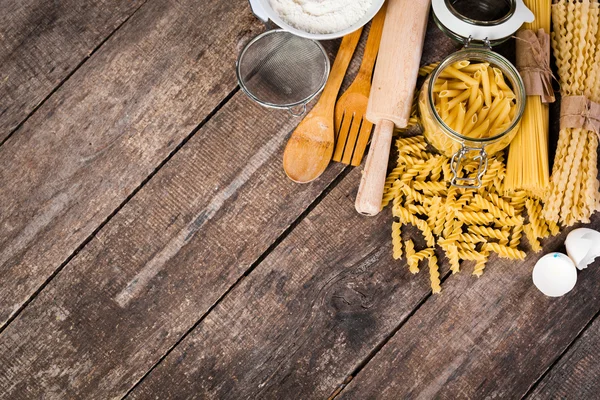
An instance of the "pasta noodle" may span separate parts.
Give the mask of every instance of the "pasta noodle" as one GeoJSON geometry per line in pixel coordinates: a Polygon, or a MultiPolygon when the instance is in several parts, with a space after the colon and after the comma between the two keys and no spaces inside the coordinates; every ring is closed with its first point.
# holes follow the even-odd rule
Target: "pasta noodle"
{"type": "MultiPolygon", "coordinates": [[[[527,238],[531,247],[536,249],[541,246],[536,233],[541,236],[558,233],[558,225],[543,218],[542,203],[536,199],[532,200],[525,190],[504,191],[506,172],[504,155],[500,152],[489,156],[487,170],[482,178],[482,186],[478,189],[461,189],[449,183],[453,175],[449,157],[430,153],[423,135],[398,138],[395,142],[398,152],[397,165],[390,173],[385,182],[383,201],[384,206],[392,202],[392,213],[395,219],[392,223],[392,244],[395,259],[404,252],[410,273],[419,273],[419,263],[428,258],[430,282],[433,293],[439,293],[441,289],[440,265],[434,250],[437,244],[443,249],[452,273],[460,272],[461,263],[474,263],[473,275],[480,276],[484,271],[492,252],[501,257],[511,259],[525,259],[525,252],[521,249],[523,235],[527,238]],[[416,231],[418,235],[402,242],[401,235],[416,231]],[[401,230],[402,224],[413,225],[411,229],[401,230]],[[524,224],[526,211],[529,215],[529,224],[524,224]],[[415,243],[419,244],[422,250],[415,250],[415,243]]],[[[453,64],[450,73],[442,76],[436,84],[435,96],[441,114],[446,109],[451,124],[460,125],[462,120],[463,128],[479,129],[483,136],[493,123],[500,129],[505,124],[496,121],[514,118],[514,94],[504,80],[501,72],[483,63],[453,64]],[[482,69],[487,71],[488,87],[483,92],[482,69]],[[464,78],[462,74],[477,78],[477,88],[464,78]],[[485,105],[485,97],[489,90],[491,104],[485,105]],[[441,91],[448,91],[442,94],[455,97],[439,97],[441,91]],[[472,92],[475,99],[469,108],[472,92]],[[462,95],[461,101],[454,100],[462,95]],[[450,99],[446,104],[443,99],[450,99]],[[474,122],[467,117],[475,118],[474,122]]],[[[472,162],[462,166],[462,170],[472,173],[478,169],[478,162],[472,162]]]]}
{"type": "Polygon", "coordinates": [[[400,229],[402,224],[394,221],[392,224],[392,233],[393,255],[393,259],[400,259],[402,256],[402,248],[401,233],[401,229],[400,229]]]}
{"type": "Polygon", "coordinates": [[[430,274],[431,287],[434,294],[441,291],[440,281],[439,277],[440,277],[438,264],[436,256],[431,256],[428,263],[430,274]]]}
{"type": "Polygon", "coordinates": [[[483,248],[488,251],[497,253],[501,257],[516,260],[516,259],[523,260],[526,256],[525,252],[517,249],[496,243],[490,243],[483,244],[483,248]]]}
{"type": "Polygon", "coordinates": [[[415,252],[414,248],[414,244],[411,239],[404,242],[405,243],[406,255],[409,268],[409,271],[413,274],[415,274],[419,272],[418,263],[418,261],[415,262],[414,256],[415,252]]]}
{"type": "MultiPolygon", "coordinates": [[[[598,169],[597,157],[598,139],[595,132],[580,128],[565,128],[560,129],[559,136],[548,193],[544,197],[545,203],[542,215],[545,220],[554,224],[571,225],[580,221],[589,221],[591,214],[597,210],[600,197],[599,184],[597,177],[598,169]]],[[[600,50],[600,35],[599,31],[600,7],[598,0],[581,2],[572,0],[558,0],[552,5],[553,27],[552,45],[556,60],[562,96],[583,96],[594,102],[600,102],[599,76],[600,50]]],[[[532,231],[532,236],[537,237],[540,232],[536,232],[536,225],[532,224],[525,232],[532,231]]]]}
{"type": "MultiPolygon", "coordinates": [[[[470,189],[466,190],[451,186],[445,178],[450,175],[448,158],[427,153],[423,136],[397,139],[396,145],[400,153],[398,160],[399,165],[391,171],[386,184],[390,188],[384,197],[393,203],[392,212],[396,219],[392,226],[392,237],[394,257],[400,256],[401,246],[401,224],[414,225],[421,234],[427,248],[416,252],[413,240],[404,241],[403,252],[408,262],[409,271],[414,274],[419,273],[419,262],[427,258],[432,262],[435,246],[440,245],[445,252],[452,274],[460,271],[461,261],[476,263],[472,273],[477,276],[483,273],[490,253],[494,252],[505,258],[520,259],[525,256],[520,248],[523,229],[533,248],[539,247],[539,239],[533,235],[533,229],[525,228],[522,214],[526,209],[534,216],[529,219],[540,221],[538,232],[551,232],[550,224],[541,217],[541,205],[539,201],[530,199],[525,192],[519,191],[503,197],[496,188],[502,185],[505,174],[502,154],[490,157],[489,170],[484,177],[484,187],[478,190],[470,189]]],[[[433,293],[438,293],[435,276],[440,272],[435,266],[429,268],[433,293]]],[[[473,170],[475,165],[468,164],[464,169],[473,170]]],[[[558,226],[553,226],[552,231],[558,231],[558,226]]]]}

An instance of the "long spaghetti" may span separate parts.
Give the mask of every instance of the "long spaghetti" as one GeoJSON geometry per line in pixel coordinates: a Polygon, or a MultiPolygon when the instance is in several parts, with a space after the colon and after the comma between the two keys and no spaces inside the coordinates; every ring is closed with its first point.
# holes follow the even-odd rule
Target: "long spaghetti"
{"type": "MultiPolygon", "coordinates": [[[[528,95],[520,127],[518,132],[511,143],[507,163],[507,169],[505,181],[505,191],[509,193],[523,189],[531,196],[542,199],[549,185],[548,136],[548,127],[549,109],[547,104],[543,103],[541,97],[536,95],[528,95]]],[[[524,0],[526,5],[535,14],[535,20],[531,23],[525,23],[522,28],[536,32],[542,28],[546,33],[550,33],[551,0],[524,0]]]]}

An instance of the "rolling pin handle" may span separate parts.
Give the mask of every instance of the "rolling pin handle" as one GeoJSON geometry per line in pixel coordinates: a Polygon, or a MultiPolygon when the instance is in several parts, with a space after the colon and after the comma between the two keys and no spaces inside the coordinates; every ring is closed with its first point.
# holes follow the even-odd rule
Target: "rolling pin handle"
{"type": "Polygon", "coordinates": [[[382,199],[390,150],[394,127],[394,122],[387,120],[382,120],[377,123],[370,146],[359,188],[355,204],[356,210],[361,214],[369,216],[377,215],[381,209],[382,199]]]}

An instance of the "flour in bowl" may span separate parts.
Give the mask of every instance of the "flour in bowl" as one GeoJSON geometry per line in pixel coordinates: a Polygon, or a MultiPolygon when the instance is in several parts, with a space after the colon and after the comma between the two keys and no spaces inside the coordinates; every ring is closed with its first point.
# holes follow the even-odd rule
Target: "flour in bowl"
{"type": "Polygon", "coordinates": [[[351,26],[360,20],[366,13],[372,3],[372,0],[270,0],[271,7],[286,23],[300,30],[312,33],[324,34],[339,32],[351,26]]]}

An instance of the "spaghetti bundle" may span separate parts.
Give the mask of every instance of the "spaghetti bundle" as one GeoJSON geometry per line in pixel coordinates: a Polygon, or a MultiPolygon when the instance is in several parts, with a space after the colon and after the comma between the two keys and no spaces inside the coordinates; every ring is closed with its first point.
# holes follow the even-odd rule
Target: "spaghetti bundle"
{"type": "Polygon", "coordinates": [[[562,97],[561,110],[561,126],[551,180],[550,191],[543,212],[543,218],[566,225],[571,225],[577,222],[589,222],[591,214],[600,208],[597,156],[600,109],[600,76],[600,32],[598,25],[600,10],[598,0],[560,0],[552,5],[553,30],[552,43],[557,65],[562,97]]]}
{"type": "MultiPolygon", "coordinates": [[[[528,94],[525,108],[519,130],[511,143],[507,163],[507,169],[505,183],[505,189],[508,193],[523,189],[531,196],[542,199],[549,184],[548,135],[548,124],[549,110],[548,106],[539,95],[529,93],[530,89],[526,87],[528,94]]],[[[536,33],[545,39],[550,31],[551,5],[551,0],[524,0],[526,5],[535,14],[535,21],[523,24],[523,30],[530,30],[529,36],[537,40],[536,33]],[[539,32],[540,28],[544,32],[539,32]]],[[[519,67],[519,58],[525,56],[534,49],[523,44],[523,32],[519,32],[517,46],[523,48],[523,52],[517,52],[517,66],[523,75],[523,69],[519,67]]],[[[548,45],[547,52],[537,55],[543,58],[544,66],[549,72],[549,43],[542,41],[542,47],[548,45]]],[[[552,89],[548,73],[546,90],[550,91],[551,102],[553,100],[552,89]]]]}

